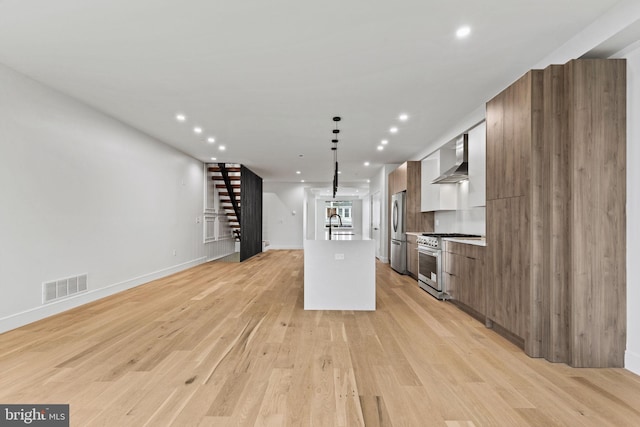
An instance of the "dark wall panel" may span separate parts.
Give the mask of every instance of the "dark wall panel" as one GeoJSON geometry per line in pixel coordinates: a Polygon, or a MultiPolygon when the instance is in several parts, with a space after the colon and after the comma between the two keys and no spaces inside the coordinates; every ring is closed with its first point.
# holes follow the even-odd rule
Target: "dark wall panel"
{"type": "Polygon", "coordinates": [[[245,166],[241,166],[241,220],[240,218],[241,234],[240,261],[243,261],[261,252],[262,252],[262,231],[263,187],[262,178],[257,175],[245,166]]]}

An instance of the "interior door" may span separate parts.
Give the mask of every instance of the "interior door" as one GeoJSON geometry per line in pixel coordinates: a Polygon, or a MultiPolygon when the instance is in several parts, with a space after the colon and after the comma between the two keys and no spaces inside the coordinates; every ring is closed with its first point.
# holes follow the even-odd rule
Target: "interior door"
{"type": "Polygon", "coordinates": [[[370,238],[376,242],[376,248],[375,253],[378,258],[382,256],[381,251],[381,229],[380,231],[381,223],[381,196],[379,191],[372,194],[371,200],[370,219],[371,217],[370,238]]]}

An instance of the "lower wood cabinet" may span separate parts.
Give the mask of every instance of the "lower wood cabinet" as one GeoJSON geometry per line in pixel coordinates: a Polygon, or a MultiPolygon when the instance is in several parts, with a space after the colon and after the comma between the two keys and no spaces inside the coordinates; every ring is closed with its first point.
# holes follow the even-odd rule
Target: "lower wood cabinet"
{"type": "Polygon", "coordinates": [[[407,236],[407,270],[410,276],[417,280],[418,276],[418,267],[417,236],[409,234],[407,236]]]}
{"type": "Polygon", "coordinates": [[[486,304],[487,290],[485,280],[485,268],[484,264],[485,252],[485,247],[480,246],[446,241],[444,252],[444,272],[448,293],[452,301],[465,306],[464,308],[471,309],[477,317],[484,317],[486,314],[486,304]]]}

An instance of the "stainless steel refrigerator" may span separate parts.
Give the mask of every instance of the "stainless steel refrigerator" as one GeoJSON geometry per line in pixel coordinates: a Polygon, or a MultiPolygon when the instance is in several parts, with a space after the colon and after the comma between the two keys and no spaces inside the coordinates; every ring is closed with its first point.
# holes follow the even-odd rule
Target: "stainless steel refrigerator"
{"type": "Polygon", "coordinates": [[[391,263],[391,267],[398,272],[402,274],[406,274],[407,261],[406,232],[405,226],[406,222],[406,192],[400,192],[393,195],[391,201],[391,216],[390,220],[391,240],[391,252],[390,257],[391,263]]]}

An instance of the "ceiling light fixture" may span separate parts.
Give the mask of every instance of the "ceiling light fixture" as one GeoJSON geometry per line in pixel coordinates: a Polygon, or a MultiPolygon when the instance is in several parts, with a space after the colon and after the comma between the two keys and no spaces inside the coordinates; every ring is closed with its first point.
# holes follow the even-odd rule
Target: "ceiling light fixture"
{"type": "Polygon", "coordinates": [[[404,113],[403,113],[401,114],[400,114],[398,118],[399,118],[400,121],[404,122],[408,120],[408,115],[404,113]]]}
{"type": "Polygon", "coordinates": [[[176,120],[180,122],[184,122],[186,120],[186,116],[183,114],[177,114],[176,116],[176,120]]]}
{"type": "Polygon", "coordinates": [[[390,133],[394,134],[398,132],[398,128],[394,126],[395,127],[391,127],[389,130],[390,133]]]}
{"type": "Polygon", "coordinates": [[[207,140],[207,142],[212,144],[213,143],[215,142],[215,138],[211,137],[208,137],[207,140]]]}
{"type": "Polygon", "coordinates": [[[221,151],[225,151],[226,150],[226,146],[219,146],[219,150],[221,151]]]}
{"type": "Polygon", "coordinates": [[[297,170],[299,171],[296,171],[296,174],[301,174],[301,171],[297,170]]]}
{"type": "Polygon", "coordinates": [[[388,140],[384,139],[386,140],[382,140],[381,143],[381,144],[385,145],[388,144],[388,140]]]}
{"type": "Polygon", "coordinates": [[[471,30],[469,26],[461,26],[456,32],[456,34],[457,38],[461,39],[466,37],[470,34],[471,30]]]}
{"type": "Polygon", "coordinates": [[[299,182],[303,183],[306,181],[303,179],[299,182]]]}
{"type": "Polygon", "coordinates": [[[365,163],[364,161],[364,166],[369,166],[370,164],[367,160],[365,163]]]}
{"type": "Polygon", "coordinates": [[[194,133],[199,134],[203,133],[202,132],[202,128],[200,127],[194,127],[193,129],[194,133]]]}
{"type": "Polygon", "coordinates": [[[212,162],[213,161],[216,161],[218,159],[215,157],[211,157],[212,162]]]}
{"type": "Polygon", "coordinates": [[[378,146],[377,149],[379,151],[381,151],[385,148],[382,146],[378,146]]]}

